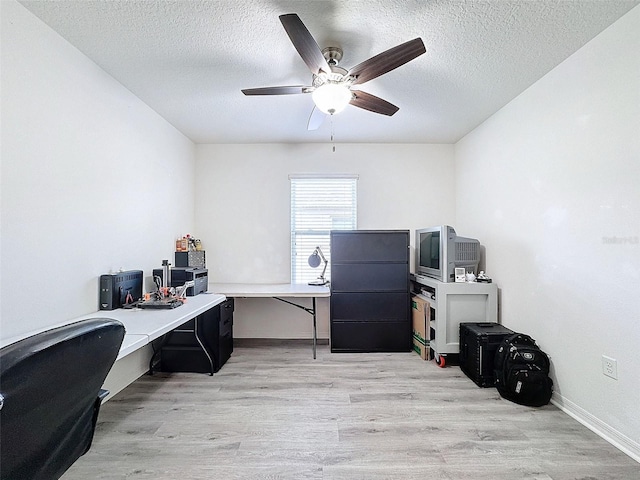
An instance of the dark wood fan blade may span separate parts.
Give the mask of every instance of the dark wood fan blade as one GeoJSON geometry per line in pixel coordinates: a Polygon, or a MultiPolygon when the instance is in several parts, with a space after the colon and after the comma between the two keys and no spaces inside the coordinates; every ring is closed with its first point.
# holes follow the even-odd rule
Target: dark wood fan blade
{"type": "Polygon", "coordinates": [[[246,95],[281,95],[296,94],[307,93],[307,89],[311,87],[301,86],[275,86],[273,87],[267,87],[244,89],[240,90],[246,95]]]}
{"type": "Polygon", "coordinates": [[[353,97],[349,104],[372,112],[390,116],[394,115],[400,108],[387,101],[366,92],[356,90],[352,90],[353,97]]]}
{"type": "Polygon", "coordinates": [[[350,69],[348,74],[357,78],[353,84],[362,84],[386,73],[414,59],[420,55],[425,53],[426,49],[421,38],[416,38],[385,51],[365,61],[350,69]]]}
{"type": "Polygon", "coordinates": [[[324,121],[327,115],[324,113],[314,105],[314,107],[311,113],[308,123],[307,130],[317,130],[321,125],[324,121]]]}
{"type": "Polygon", "coordinates": [[[312,73],[318,75],[321,70],[330,74],[331,70],[317,43],[301,20],[297,14],[284,14],[279,17],[288,35],[297,51],[312,73]]]}

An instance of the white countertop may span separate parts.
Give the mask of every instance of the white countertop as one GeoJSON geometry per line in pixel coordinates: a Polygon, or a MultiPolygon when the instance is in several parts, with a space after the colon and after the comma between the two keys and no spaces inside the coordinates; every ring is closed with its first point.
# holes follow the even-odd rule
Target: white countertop
{"type": "Polygon", "coordinates": [[[225,301],[226,297],[220,294],[205,292],[193,297],[188,297],[183,305],[173,309],[129,309],[101,310],[73,319],[0,341],[0,348],[25,338],[58,327],[82,320],[94,318],[106,318],[120,321],[125,327],[126,333],[117,358],[119,359],[140,348],[198,315],[225,301]]]}
{"type": "Polygon", "coordinates": [[[330,290],[328,286],[315,286],[304,284],[259,284],[237,283],[208,283],[209,291],[214,292],[230,297],[249,297],[253,298],[268,297],[330,297],[330,290]]]}
{"type": "Polygon", "coordinates": [[[276,297],[310,298],[330,297],[330,286],[315,286],[304,284],[260,284],[238,283],[210,283],[208,287],[209,291],[193,297],[188,297],[184,305],[173,309],[131,309],[99,310],[86,315],[10,338],[0,339],[0,348],[41,332],[82,320],[93,318],[106,318],[120,321],[125,327],[126,334],[117,359],[119,359],[140,348],[209,309],[225,301],[227,297],[240,297],[263,298],[276,297]]]}
{"type": "Polygon", "coordinates": [[[149,336],[142,334],[126,334],[121,345],[116,361],[143,347],[149,343],[149,336]]]}
{"type": "Polygon", "coordinates": [[[205,292],[193,297],[188,297],[183,305],[173,309],[118,309],[110,311],[99,311],[76,319],[74,321],[91,318],[111,318],[124,323],[126,334],[147,335],[150,341],[154,340],[214,306],[224,302],[227,297],[216,293],[205,292]]]}

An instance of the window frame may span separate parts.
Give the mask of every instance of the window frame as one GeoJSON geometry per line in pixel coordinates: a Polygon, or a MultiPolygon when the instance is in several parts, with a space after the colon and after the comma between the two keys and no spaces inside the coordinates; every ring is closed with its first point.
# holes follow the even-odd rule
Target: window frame
{"type": "Polygon", "coordinates": [[[357,230],[357,185],[359,176],[354,174],[298,174],[289,176],[290,186],[291,283],[303,284],[315,280],[321,275],[324,264],[314,269],[308,265],[308,258],[319,245],[328,263],[324,278],[330,281],[330,230],[357,230]]]}

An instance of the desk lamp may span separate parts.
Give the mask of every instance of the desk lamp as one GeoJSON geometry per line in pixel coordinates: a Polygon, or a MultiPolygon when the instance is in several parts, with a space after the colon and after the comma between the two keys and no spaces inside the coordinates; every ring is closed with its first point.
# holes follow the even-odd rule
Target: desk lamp
{"type": "Polygon", "coordinates": [[[309,285],[325,285],[329,283],[324,277],[325,272],[327,267],[327,261],[322,252],[318,245],[308,259],[308,263],[312,268],[316,268],[320,265],[321,261],[324,262],[324,267],[322,272],[320,276],[316,280],[308,282],[309,285]]]}

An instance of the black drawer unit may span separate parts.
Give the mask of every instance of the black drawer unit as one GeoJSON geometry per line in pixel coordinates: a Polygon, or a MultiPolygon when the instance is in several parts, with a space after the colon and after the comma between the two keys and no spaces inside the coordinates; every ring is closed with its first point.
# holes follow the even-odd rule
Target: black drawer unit
{"type": "Polygon", "coordinates": [[[233,321],[234,301],[232,297],[221,304],[201,314],[172,331],[167,337],[161,348],[160,355],[160,370],[167,372],[191,372],[208,373],[212,375],[222,367],[230,357],[233,351],[233,321]]]}
{"type": "Polygon", "coordinates": [[[495,385],[494,372],[494,362],[495,352],[504,338],[515,333],[511,330],[497,323],[460,323],[459,337],[459,360],[461,370],[480,387],[491,387],[495,385]]]}
{"type": "Polygon", "coordinates": [[[367,292],[375,292],[404,291],[407,287],[407,264],[397,263],[376,263],[372,264],[360,263],[353,263],[349,264],[343,263],[332,263],[331,278],[332,291],[367,292]]]}
{"type": "Polygon", "coordinates": [[[363,263],[367,264],[377,262],[390,263],[388,262],[408,263],[409,258],[408,237],[409,231],[384,231],[356,230],[354,231],[332,231],[331,246],[331,260],[337,263],[363,263]]]}
{"type": "Polygon", "coordinates": [[[383,352],[406,351],[406,332],[407,326],[405,321],[343,321],[335,320],[331,326],[331,352],[383,352]]]}
{"type": "Polygon", "coordinates": [[[356,231],[331,231],[331,269],[330,330],[332,352],[380,352],[409,351],[411,347],[411,334],[409,276],[409,231],[356,230],[356,231]]]}
{"type": "Polygon", "coordinates": [[[234,302],[234,298],[229,298],[219,306],[220,310],[220,318],[217,344],[218,348],[216,355],[216,359],[218,367],[216,370],[217,371],[223,366],[230,357],[233,351],[233,322],[234,302]]]}
{"type": "Polygon", "coordinates": [[[331,312],[334,319],[339,319],[353,321],[388,321],[403,320],[403,312],[406,307],[407,295],[403,292],[355,292],[351,293],[343,292],[334,292],[331,298],[331,312]]]}

